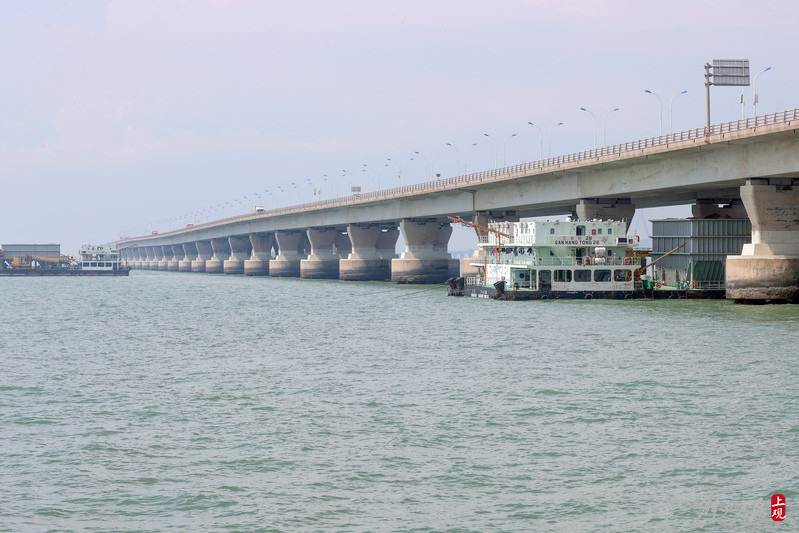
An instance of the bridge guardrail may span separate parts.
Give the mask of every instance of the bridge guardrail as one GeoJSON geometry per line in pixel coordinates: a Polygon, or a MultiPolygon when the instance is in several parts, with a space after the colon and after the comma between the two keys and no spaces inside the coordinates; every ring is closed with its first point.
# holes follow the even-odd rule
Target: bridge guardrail
{"type": "MultiPolygon", "coordinates": [[[[583,151],[540,160],[420,183],[330,199],[269,210],[254,214],[240,215],[193,226],[192,230],[229,223],[332,207],[337,207],[416,194],[426,191],[440,190],[508,178],[515,174],[553,169],[566,164],[572,164],[607,156],[618,155],[681,142],[700,139],[710,136],[747,130],[799,120],[799,108],[790,110],[718,124],[711,125],[710,130],[705,127],[583,151]]],[[[159,234],[163,235],[184,230],[180,229],[159,234]]]]}

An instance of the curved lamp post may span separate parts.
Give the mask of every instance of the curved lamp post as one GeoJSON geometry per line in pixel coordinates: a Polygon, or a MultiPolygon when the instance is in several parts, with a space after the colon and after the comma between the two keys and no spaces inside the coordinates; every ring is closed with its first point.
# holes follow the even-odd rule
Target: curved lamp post
{"type": "Polygon", "coordinates": [[[670,106],[669,110],[670,114],[670,133],[673,133],[673,102],[676,97],[686,93],[689,91],[685,90],[684,90],[679,93],[673,96],[670,101],[670,106]]]}
{"type": "Polygon", "coordinates": [[[460,152],[459,148],[455,145],[447,141],[446,145],[455,149],[457,153],[457,165],[456,169],[457,173],[456,175],[460,175],[460,152]]]}
{"type": "Polygon", "coordinates": [[[491,139],[495,142],[495,168],[499,167],[498,166],[498,141],[492,136],[487,133],[483,133],[483,136],[487,137],[491,139]]]}
{"type": "Polygon", "coordinates": [[[767,68],[761,71],[754,77],[753,86],[753,96],[754,116],[757,117],[757,110],[758,96],[756,87],[757,81],[758,76],[759,76],[765,72],[771,70],[771,67],[767,67],[767,68]]]}
{"type": "Polygon", "coordinates": [[[548,155],[548,158],[552,157],[551,156],[551,147],[552,131],[555,127],[565,124],[562,122],[558,122],[551,127],[549,131],[548,155]]]}
{"type": "Polygon", "coordinates": [[[604,115],[603,120],[603,149],[606,145],[606,123],[607,117],[611,114],[609,113],[615,112],[620,110],[621,109],[617,107],[610,110],[604,115]]]}
{"type": "Polygon", "coordinates": [[[506,165],[506,145],[508,141],[512,138],[517,136],[516,132],[515,134],[512,134],[507,138],[503,141],[503,167],[507,166],[506,165]]]}
{"type": "Polygon", "coordinates": [[[596,117],[593,112],[592,112],[584,107],[580,107],[579,109],[588,113],[592,116],[594,124],[593,133],[594,145],[594,149],[598,148],[597,147],[596,136],[596,117]]]}
{"type": "Polygon", "coordinates": [[[643,91],[646,93],[651,94],[657,97],[659,101],[660,105],[660,136],[662,136],[662,128],[663,116],[662,118],[663,112],[663,103],[661,97],[657,94],[648,89],[643,91]]]}
{"type": "Polygon", "coordinates": [[[542,129],[536,124],[532,122],[528,121],[528,124],[533,126],[537,128],[539,130],[540,138],[539,160],[543,160],[543,137],[544,137],[542,129]]]}

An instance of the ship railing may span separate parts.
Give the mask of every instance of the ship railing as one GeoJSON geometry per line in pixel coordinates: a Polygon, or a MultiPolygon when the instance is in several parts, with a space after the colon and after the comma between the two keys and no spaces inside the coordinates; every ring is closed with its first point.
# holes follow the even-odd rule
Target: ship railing
{"type": "MultiPolygon", "coordinates": [[[[488,264],[521,265],[533,268],[539,266],[562,266],[567,267],[594,266],[598,267],[605,266],[640,266],[641,262],[641,258],[616,256],[605,258],[591,258],[585,257],[579,259],[575,257],[535,257],[525,254],[514,255],[508,254],[502,254],[498,259],[496,255],[490,254],[488,264]]],[[[474,262],[479,265],[479,260],[474,262]]]]}
{"type": "MultiPolygon", "coordinates": [[[[625,236],[605,235],[583,235],[579,236],[571,235],[546,235],[544,242],[537,242],[535,235],[520,235],[512,237],[502,237],[499,247],[525,246],[529,247],[538,246],[557,246],[559,241],[570,240],[582,240],[587,241],[585,246],[609,246],[628,245],[633,246],[637,244],[638,240],[638,236],[634,234],[625,236]],[[609,242],[600,242],[603,238],[609,242]]],[[[497,246],[497,240],[496,235],[479,234],[477,243],[485,245],[497,246]]]]}
{"type": "Polygon", "coordinates": [[[484,284],[484,282],[483,277],[479,276],[467,276],[465,278],[467,286],[479,286],[484,284]]]}

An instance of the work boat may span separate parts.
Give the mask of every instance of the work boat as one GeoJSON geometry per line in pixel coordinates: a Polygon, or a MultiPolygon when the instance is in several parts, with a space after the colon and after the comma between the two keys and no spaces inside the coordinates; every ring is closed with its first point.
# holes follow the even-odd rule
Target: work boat
{"type": "Polygon", "coordinates": [[[477,268],[478,276],[449,279],[450,295],[513,300],[558,299],[629,299],[643,296],[639,275],[643,271],[642,258],[633,256],[639,237],[626,235],[626,221],[592,220],[493,222],[484,227],[457,219],[452,220],[474,227],[478,230],[479,254],[472,266],[477,268]]]}

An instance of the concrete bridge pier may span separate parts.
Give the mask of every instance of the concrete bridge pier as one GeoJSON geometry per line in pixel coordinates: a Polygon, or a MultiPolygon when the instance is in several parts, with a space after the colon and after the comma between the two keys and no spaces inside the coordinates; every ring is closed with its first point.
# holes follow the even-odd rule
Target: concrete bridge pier
{"type": "Polygon", "coordinates": [[[788,302],[799,303],[799,178],[750,178],[741,189],[741,197],[752,224],[752,243],[744,245],[741,256],[728,256],[726,266],[726,297],[741,303],[777,303],[788,302]]]}
{"type": "Polygon", "coordinates": [[[182,245],[183,249],[183,258],[179,261],[178,270],[180,272],[192,272],[192,263],[197,257],[197,251],[196,244],[193,242],[190,243],[185,243],[182,245]]]}
{"type": "Polygon", "coordinates": [[[141,264],[141,270],[149,270],[154,259],[153,247],[149,246],[143,248],[143,256],[141,264]]]}
{"type": "Polygon", "coordinates": [[[213,252],[213,256],[206,263],[205,273],[224,273],[224,263],[230,256],[230,246],[228,238],[215,238],[210,241],[213,252]]]}
{"type": "Polygon", "coordinates": [[[142,257],[143,247],[138,247],[136,248],[125,251],[129,254],[130,260],[130,266],[134,269],[142,269],[142,257]]]}
{"type": "Polygon", "coordinates": [[[168,269],[169,262],[172,258],[172,251],[171,246],[165,245],[160,247],[161,253],[160,258],[158,264],[158,270],[163,271],[167,271],[168,269]]]}
{"type": "Polygon", "coordinates": [[[340,279],[351,281],[365,281],[369,280],[380,281],[391,279],[391,258],[384,257],[386,249],[378,250],[380,237],[384,238],[383,247],[390,247],[391,254],[394,255],[394,249],[399,232],[397,228],[392,228],[393,243],[385,242],[387,232],[383,231],[379,225],[367,225],[351,224],[346,228],[351,244],[351,250],[346,257],[341,258],[339,264],[340,279]]]}
{"type": "Polygon", "coordinates": [[[443,283],[447,278],[460,275],[459,261],[451,258],[447,250],[448,241],[453,229],[449,223],[435,219],[403,219],[400,223],[400,229],[406,244],[406,248],[399,258],[391,259],[391,280],[400,283],[443,283]]]}
{"type": "Polygon", "coordinates": [[[300,262],[302,258],[301,252],[304,252],[306,238],[305,233],[298,230],[289,230],[287,231],[276,231],[275,238],[277,242],[278,252],[277,257],[269,262],[269,275],[275,277],[300,277],[300,262]]]}
{"type": "Polygon", "coordinates": [[[167,269],[169,271],[178,271],[180,261],[184,258],[184,253],[182,245],[171,245],[171,258],[168,262],[167,269]]]}
{"type": "Polygon", "coordinates": [[[156,246],[152,248],[154,257],[152,261],[150,266],[150,270],[162,270],[161,266],[163,262],[163,270],[166,270],[167,264],[164,253],[164,250],[162,246],[156,246]]]}
{"type": "Polygon", "coordinates": [[[576,205],[575,214],[579,220],[592,220],[596,219],[603,220],[626,221],[628,227],[635,213],[635,207],[629,198],[587,198],[580,200],[580,203],[576,205]]]}
{"type": "Polygon", "coordinates": [[[244,261],[244,274],[251,276],[264,276],[269,275],[269,263],[271,259],[271,251],[274,240],[274,234],[268,234],[251,233],[249,237],[251,248],[251,253],[250,258],[244,261]]]}
{"type": "Polygon", "coordinates": [[[307,233],[311,248],[310,254],[307,258],[300,261],[300,277],[308,279],[339,279],[339,264],[340,258],[335,249],[336,239],[339,233],[334,227],[327,227],[325,228],[308,228],[307,233]]]}
{"type": "Polygon", "coordinates": [[[211,259],[213,252],[210,241],[198,241],[195,243],[197,250],[197,259],[192,260],[191,269],[192,272],[206,272],[206,268],[207,262],[211,259]]]}
{"type": "Polygon", "coordinates": [[[249,236],[232,236],[228,238],[230,250],[230,257],[223,262],[223,270],[225,274],[244,274],[244,264],[251,252],[249,236]]]}

